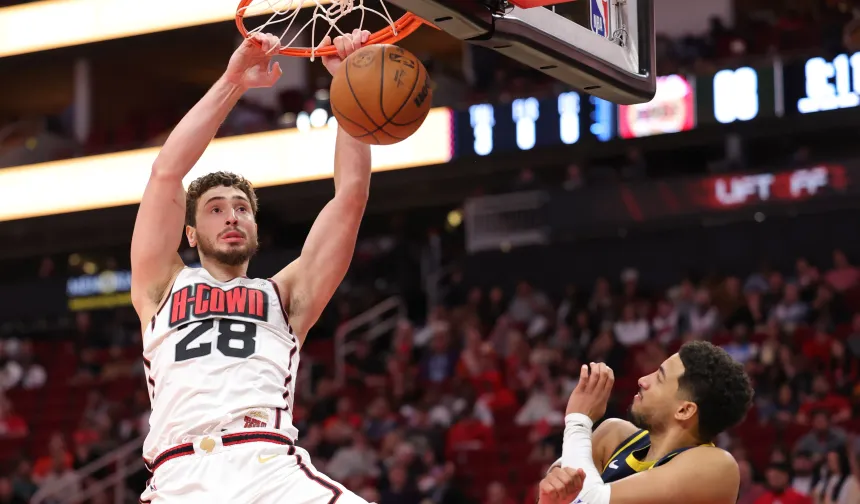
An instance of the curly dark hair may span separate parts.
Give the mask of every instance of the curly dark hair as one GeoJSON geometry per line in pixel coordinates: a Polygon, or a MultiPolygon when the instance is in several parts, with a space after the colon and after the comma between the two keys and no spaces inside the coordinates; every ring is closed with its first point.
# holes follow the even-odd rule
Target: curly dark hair
{"type": "Polygon", "coordinates": [[[723,349],[705,341],[695,341],[684,344],[678,352],[685,369],[684,373],[679,379],[679,390],[698,406],[699,436],[703,442],[710,442],[720,433],[741,422],[751,407],[754,391],[742,364],[736,361],[723,349]]]}
{"type": "Polygon", "coordinates": [[[194,180],[190,185],[186,194],[186,225],[194,227],[196,223],[197,202],[204,193],[213,188],[221,186],[228,187],[234,187],[244,192],[250,202],[252,213],[256,216],[258,207],[258,202],[255,191],[250,181],[239,175],[230,172],[218,171],[200,177],[194,180]]]}

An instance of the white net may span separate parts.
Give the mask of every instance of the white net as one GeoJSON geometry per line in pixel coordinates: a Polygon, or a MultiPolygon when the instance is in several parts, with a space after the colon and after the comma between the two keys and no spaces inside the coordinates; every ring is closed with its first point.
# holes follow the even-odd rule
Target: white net
{"type": "Polygon", "coordinates": [[[338,25],[339,21],[351,14],[360,14],[358,29],[365,29],[365,15],[369,13],[379,17],[387,23],[396,35],[397,31],[396,24],[383,0],[374,1],[379,7],[367,5],[372,0],[253,0],[245,7],[240,7],[239,11],[245,19],[253,17],[268,15],[267,19],[256,27],[247,30],[249,36],[258,33],[271,33],[280,37],[282,47],[292,48],[302,34],[310,27],[310,47],[311,60],[314,60],[316,48],[326,36],[346,35],[338,25]],[[321,28],[316,27],[318,23],[322,24],[321,28]],[[306,16],[305,12],[310,12],[310,16],[306,16]]]}

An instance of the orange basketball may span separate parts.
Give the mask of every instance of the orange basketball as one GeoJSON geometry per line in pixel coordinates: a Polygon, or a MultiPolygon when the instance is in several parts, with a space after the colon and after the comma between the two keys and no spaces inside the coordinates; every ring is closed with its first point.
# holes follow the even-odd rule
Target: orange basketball
{"type": "Polygon", "coordinates": [[[432,97],[431,83],[426,68],[412,53],[394,45],[377,44],[363,47],[348,57],[335,73],[332,83],[330,100],[333,113],[339,124],[347,133],[365,143],[387,145],[397,143],[411,136],[423,123],[431,107],[432,97]]]}

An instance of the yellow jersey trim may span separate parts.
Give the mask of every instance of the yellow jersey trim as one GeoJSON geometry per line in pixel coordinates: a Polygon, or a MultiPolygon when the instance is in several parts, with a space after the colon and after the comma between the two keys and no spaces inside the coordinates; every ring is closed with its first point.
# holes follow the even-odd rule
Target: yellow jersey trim
{"type": "MultiPolygon", "coordinates": [[[[661,460],[647,461],[641,461],[634,456],[634,452],[631,452],[625,459],[625,463],[636,472],[640,472],[651,469],[661,460]]],[[[643,438],[644,436],[649,434],[649,431],[643,430],[615,451],[605,464],[602,472],[606,472],[605,471],[616,457],[629,447],[643,438]]],[[[681,452],[670,453],[666,458],[670,459],[673,458],[681,452]]],[[[705,443],[698,446],[716,447],[714,443],[705,443]]],[[[643,448],[650,447],[650,443],[643,448]]]]}
{"type": "Polygon", "coordinates": [[[637,434],[625,444],[618,448],[608,460],[605,465],[602,472],[605,472],[609,465],[618,455],[629,447],[643,438],[644,436],[648,434],[648,431],[644,430],[637,434]]]}

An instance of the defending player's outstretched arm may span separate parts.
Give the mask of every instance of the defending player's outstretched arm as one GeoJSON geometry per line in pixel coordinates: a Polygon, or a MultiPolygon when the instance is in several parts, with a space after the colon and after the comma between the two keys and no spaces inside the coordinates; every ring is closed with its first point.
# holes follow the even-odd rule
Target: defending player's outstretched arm
{"type": "Polygon", "coordinates": [[[139,207],[131,244],[132,283],[131,294],[134,306],[142,321],[147,321],[152,316],[172,277],[183,265],[178,253],[185,217],[185,192],[181,181],[198,161],[220,126],[244,92],[251,87],[271,87],[282,74],[277,64],[269,68],[270,59],[279,49],[279,39],[271,35],[256,35],[261,45],[247,40],[235,51],[224,74],[174,128],[155,161],[139,207]]]}
{"type": "MultiPolygon", "coordinates": [[[[354,253],[358,230],[368,200],[371,170],[371,155],[369,146],[353,138],[338,127],[335,149],[334,172],[335,194],[318,215],[306,239],[299,257],[273,277],[281,292],[293,331],[303,343],[309,330],[315,323],[346,274],[354,253]]],[[[336,38],[334,43],[338,50],[338,56],[324,58],[323,63],[332,74],[345,58],[367,41],[370,32],[357,30],[350,35],[336,38]]],[[[331,45],[331,40],[327,37],[322,45],[331,45]]]]}

